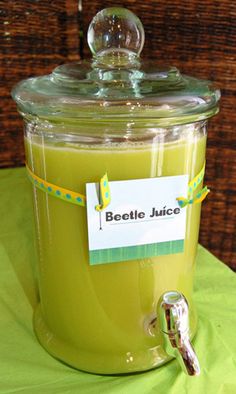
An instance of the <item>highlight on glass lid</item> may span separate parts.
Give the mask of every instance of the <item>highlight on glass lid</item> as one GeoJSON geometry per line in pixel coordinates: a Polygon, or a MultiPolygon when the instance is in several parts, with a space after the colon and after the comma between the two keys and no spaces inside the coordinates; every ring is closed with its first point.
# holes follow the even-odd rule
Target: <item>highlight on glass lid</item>
{"type": "Polygon", "coordinates": [[[93,56],[91,60],[86,60],[59,66],[49,75],[26,80],[17,85],[13,92],[13,96],[23,114],[36,115],[43,118],[49,116],[56,119],[61,117],[80,118],[88,118],[100,116],[106,119],[123,117],[127,119],[137,118],[150,119],[157,125],[164,126],[181,124],[206,119],[218,112],[219,91],[212,83],[181,74],[177,68],[173,66],[159,68],[154,61],[144,60],[140,57],[144,42],[144,30],[140,19],[127,9],[119,8],[109,8],[99,12],[93,19],[88,30],[88,43],[93,56]]]}

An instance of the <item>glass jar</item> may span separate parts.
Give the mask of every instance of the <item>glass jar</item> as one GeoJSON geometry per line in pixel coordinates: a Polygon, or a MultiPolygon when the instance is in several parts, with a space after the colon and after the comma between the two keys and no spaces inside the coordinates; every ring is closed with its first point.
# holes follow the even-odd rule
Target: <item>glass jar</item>
{"type": "MultiPolygon", "coordinates": [[[[191,198],[186,206],[186,228],[183,250],[107,264],[90,265],[86,208],[69,202],[70,196],[66,191],[63,200],[60,195],[64,189],[85,195],[87,183],[98,182],[106,171],[110,181],[170,177],[187,174],[190,181],[204,168],[205,158],[207,119],[218,112],[219,91],[208,82],[181,75],[177,68],[157,69],[154,62],[142,62],[139,57],[144,41],[143,27],[139,19],[129,11],[121,8],[109,8],[98,13],[91,23],[88,33],[88,41],[94,56],[92,60],[59,66],[48,76],[33,78],[23,81],[14,88],[13,96],[25,121],[25,148],[27,165],[33,188],[38,250],[38,283],[40,300],[34,315],[34,329],[41,344],[55,357],[78,369],[101,374],[116,374],[148,370],[164,363],[173,356],[165,350],[156,304],[167,291],[176,291],[184,295],[189,305],[190,338],[196,333],[196,314],[192,300],[194,268],[198,239],[201,205],[191,198]]],[[[196,189],[196,194],[202,189],[202,178],[196,189]]]]}

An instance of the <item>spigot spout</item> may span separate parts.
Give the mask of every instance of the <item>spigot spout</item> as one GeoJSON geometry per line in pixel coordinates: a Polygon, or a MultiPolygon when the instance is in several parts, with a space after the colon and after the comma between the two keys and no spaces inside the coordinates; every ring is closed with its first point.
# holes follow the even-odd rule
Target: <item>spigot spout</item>
{"type": "Polygon", "coordinates": [[[200,369],[199,362],[191,343],[189,333],[189,321],[188,304],[186,298],[180,293],[176,291],[170,291],[163,294],[158,303],[158,308],[159,326],[163,335],[164,343],[164,348],[167,354],[176,357],[185,373],[191,376],[195,376],[200,374],[200,369]]]}

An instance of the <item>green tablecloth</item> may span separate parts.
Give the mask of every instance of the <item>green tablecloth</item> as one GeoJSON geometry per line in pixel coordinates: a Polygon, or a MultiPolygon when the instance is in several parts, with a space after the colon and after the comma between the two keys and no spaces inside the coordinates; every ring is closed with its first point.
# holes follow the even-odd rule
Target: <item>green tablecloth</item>
{"type": "Polygon", "coordinates": [[[172,361],[168,364],[158,369],[144,373],[120,377],[110,376],[98,376],[81,372],[64,365],[50,356],[38,343],[32,330],[32,312],[37,298],[33,278],[32,264],[35,258],[30,187],[25,174],[25,169],[0,170],[0,273],[0,333],[1,337],[0,346],[0,393],[54,394],[59,393],[106,394],[173,394],[177,393],[184,394],[232,394],[236,393],[236,275],[226,266],[199,245],[195,285],[195,299],[199,316],[199,324],[198,331],[195,341],[195,348],[201,364],[201,375],[197,377],[189,377],[181,372],[176,361],[172,361]]]}

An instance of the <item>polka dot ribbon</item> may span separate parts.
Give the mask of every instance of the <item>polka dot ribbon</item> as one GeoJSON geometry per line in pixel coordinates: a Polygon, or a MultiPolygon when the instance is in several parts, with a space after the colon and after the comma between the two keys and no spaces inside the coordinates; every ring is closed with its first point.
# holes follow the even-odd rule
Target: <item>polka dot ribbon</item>
{"type": "Polygon", "coordinates": [[[54,184],[48,182],[39,177],[33,173],[30,169],[26,163],[26,167],[30,181],[38,188],[43,191],[53,196],[74,204],[81,206],[85,206],[86,198],[84,195],[72,191],[58,186],[54,184]]]}
{"type": "Polygon", "coordinates": [[[202,181],[204,177],[205,169],[205,162],[201,170],[188,185],[188,196],[187,198],[183,197],[178,197],[177,200],[180,207],[183,208],[187,205],[189,204],[200,203],[204,200],[210,191],[206,185],[203,189],[201,189],[193,198],[193,193],[202,181]]]}
{"type": "MultiPolygon", "coordinates": [[[[70,203],[75,204],[81,206],[86,206],[86,197],[83,195],[48,182],[34,174],[26,163],[26,167],[30,181],[39,189],[53,196],[61,199],[70,203]]],[[[98,211],[101,211],[106,208],[109,204],[111,200],[108,178],[107,173],[100,179],[99,198],[99,203],[101,203],[94,208],[98,211]]]]}
{"type": "Polygon", "coordinates": [[[100,183],[99,196],[100,204],[95,207],[97,211],[101,211],[107,207],[110,203],[111,199],[108,178],[107,174],[106,174],[101,178],[100,183]]]}
{"type": "MultiPolygon", "coordinates": [[[[81,206],[86,206],[86,197],[83,195],[48,182],[34,174],[26,163],[26,167],[30,181],[39,189],[53,196],[61,199],[67,202],[81,206]]],[[[188,197],[178,197],[177,200],[180,207],[182,208],[189,204],[199,203],[202,202],[210,191],[206,186],[193,197],[193,192],[203,180],[205,169],[205,163],[201,170],[189,184],[188,187],[188,197]]],[[[101,211],[107,207],[110,204],[111,198],[108,177],[106,173],[100,180],[99,195],[99,204],[94,208],[98,211],[101,211]]]]}

